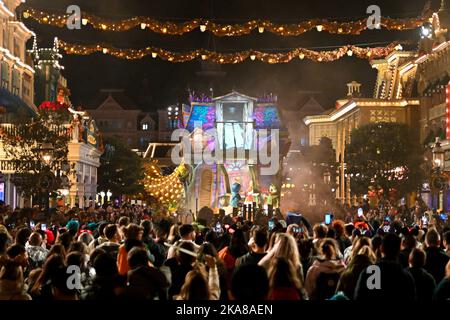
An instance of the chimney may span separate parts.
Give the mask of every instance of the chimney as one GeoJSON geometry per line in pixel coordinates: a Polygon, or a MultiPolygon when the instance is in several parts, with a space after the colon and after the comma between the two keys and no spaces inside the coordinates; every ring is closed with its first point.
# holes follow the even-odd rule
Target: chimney
{"type": "Polygon", "coordinates": [[[347,83],[348,91],[348,92],[347,96],[352,97],[357,97],[361,96],[360,90],[361,84],[355,81],[351,81],[353,82],[347,83]]]}

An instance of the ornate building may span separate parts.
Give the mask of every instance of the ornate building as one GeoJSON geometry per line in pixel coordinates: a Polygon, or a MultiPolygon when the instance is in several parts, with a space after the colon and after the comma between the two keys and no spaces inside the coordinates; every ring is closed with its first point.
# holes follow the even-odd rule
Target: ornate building
{"type": "MultiPolygon", "coordinates": [[[[26,54],[26,42],[34,34],[22,22],[18,21],[15,11],[22,0],[0,0],[0,123],[2,126],[11,121],[18,116],[31,115],[35,112],[36,108],[33,102],[34,98],[34,71],[30,61],[26,54]]],[[[21,204],[19,196],[14,186],[11,182],[11,175],[13,171],[10,164],[7,160],[0,141],[0,200],[15,206],[21,204]]]]}

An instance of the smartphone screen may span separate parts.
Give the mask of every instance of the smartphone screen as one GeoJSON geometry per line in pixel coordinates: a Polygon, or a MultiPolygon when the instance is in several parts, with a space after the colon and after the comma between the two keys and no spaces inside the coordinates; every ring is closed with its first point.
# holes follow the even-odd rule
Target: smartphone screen
{"type": "Polygon", "coordinates": [[[326,214],[325,217],[325,224],[327,225],[331,224],[331,223],[333,216],[332,214],[326,214]]]}
{"type": "Polygon", "coordinates": [[[363,215],[363,210],[364,209],[360,208],[358,210],[358,217],[362,217],[363,215]]]}
{"type": "Polygon", "coordinates": [[[47,229],[46,224],[41,224],[41,229],[42,231],[46,231],[47,229]]]}
{"type": "Polygon", "coordinates": [[[273,229],[275,225],[273,220],[271,220],[268,222],[268,226],[270,231],[273,230],[273,229]]]}
{"type": "Polygon", "coordinates": [[[35,225],[34,221],[30,221],[30,227],[33,228],[35,227],[35,225]]]}

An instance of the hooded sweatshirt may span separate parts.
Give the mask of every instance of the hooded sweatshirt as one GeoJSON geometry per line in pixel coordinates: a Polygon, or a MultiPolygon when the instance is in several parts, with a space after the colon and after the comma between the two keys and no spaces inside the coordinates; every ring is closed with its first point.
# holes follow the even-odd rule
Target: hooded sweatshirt
{"type": "Polygon", "coordinates": [[[319,274],[324,273],[330,274],[335,273],[341,274],[345,270],[345,265],[342,260],[316,260],[309,269],[307,273],[305,284],[305,288],[307,293],[309,297],[315,297],[316,284],[319,274]]]}

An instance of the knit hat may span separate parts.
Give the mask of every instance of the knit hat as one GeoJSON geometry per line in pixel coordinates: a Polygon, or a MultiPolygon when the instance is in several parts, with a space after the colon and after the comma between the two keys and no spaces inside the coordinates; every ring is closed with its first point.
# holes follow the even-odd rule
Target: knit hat
{"type": "Polygon", "coordinates": [[[74,220],[72,220],[67,223],[66,227],[69,231],[72,230],[76,231],[77,232],[79,228],[79,224],[78,221],[74,220]]]}

